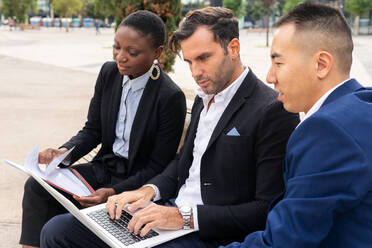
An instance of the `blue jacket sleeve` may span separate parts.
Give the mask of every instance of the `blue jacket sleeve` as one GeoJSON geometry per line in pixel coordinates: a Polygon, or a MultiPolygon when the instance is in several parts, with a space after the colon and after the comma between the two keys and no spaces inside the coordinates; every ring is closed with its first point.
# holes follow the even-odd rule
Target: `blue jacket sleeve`
{"type": "Polygon", "coordinates": [[[269,212],[265,230],[253,233],[246,237],[243,243],[234,243],[226,246],[230,248],[243,247],[255,248],[259,247],[263,248],[276,247],[297,247],[306,248],[319,247],[331,230],[336,218],[358,205],[363,197],[367,195],[371,184],[369,176],[371,172],[370,163],[366,155],[365,147],[361,147],[359,143],[349,129],[346,129],[328,116],[318,116],[305,121],[297,128],[288,142],[284,176],[286,192],[283,199],[269,212]]]}

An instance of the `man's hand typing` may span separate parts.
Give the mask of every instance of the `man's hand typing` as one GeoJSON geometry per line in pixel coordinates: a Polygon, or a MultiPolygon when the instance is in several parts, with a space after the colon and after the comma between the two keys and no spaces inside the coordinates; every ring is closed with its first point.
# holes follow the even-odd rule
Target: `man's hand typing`
{"type": "Polygon", "coordinates": [[[108,213],[112,219],[119,219],[124,208],[128,203],[127,210],[133,212],[139,208],[143,208],[146,207],[156,194],[153,188],[149,186],[144,186],[137,190],[124,192],[120,194],[109,197],[106,205],[106,209],[108,213]]]}
{"type": "Polygon", "coordinates": [[[177,207],[162,206],[155,204],[151,204],[145,208],[140,210],[134,214],[131,220],[128,225],[129,230],[133,232],[135,235],[140,234],[143,238],[150,230],[154,228],[158,228],[168,230],[177,230],[182,229],[183,225],[182,217],[177,207]]]}

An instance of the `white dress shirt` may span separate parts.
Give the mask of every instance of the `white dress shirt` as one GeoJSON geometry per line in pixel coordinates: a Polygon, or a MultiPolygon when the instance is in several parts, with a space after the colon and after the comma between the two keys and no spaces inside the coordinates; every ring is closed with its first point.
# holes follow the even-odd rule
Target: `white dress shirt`
{"type": "Polygon", "coordinates": [[[300,122],[297,126],[296,128],[304,121],[308,118],[313,114],[318,111],[321,106],[322,106],[324,102],[332,92],[338,88],[340,86],[349,80],[350,80],[350,78],[340,83],[329,90],[321,97],[318,100],[310,109],[304,116],[300,122]]]}
{"type": "MultiPolygon", "coordinates": [[[[198,96],[202,98],[204,107],[201,113],[194,142],[193,157],[193,161],[189,171],[189,176],[186,180],[184,185],[181,187],[175,202],[177,206],[191,206],[193,210],[194,229],[199,230],[197,210],[197,205],[204,205],[201,197],[200,174],[201,159],[206,149],[212,134],[221,116],[242,83],[249,71],[248,66],[244,71],[234,82],[221,92],[215,95],[207,95],[200,89],[197,90],[198,96]],[[208,110],[208,104],[214,96],[214,103],[212,103],[208,110]]],[[[159,193],[157,189],[157,198],[159,199],[159,193]]]]}
{"type": "Polygon", "coordinates": [[[149,78],[149,73],[147,72],[142,75],[132,80],[126,75],[123,76],[122,88],[122,93],[119,111],[115,129],[116,137],[113,146],[113,150],[114,154],[120,157],[128,158],[130,135],[132,126],[138,107],[141,98],[145,87],[149,78]]]}

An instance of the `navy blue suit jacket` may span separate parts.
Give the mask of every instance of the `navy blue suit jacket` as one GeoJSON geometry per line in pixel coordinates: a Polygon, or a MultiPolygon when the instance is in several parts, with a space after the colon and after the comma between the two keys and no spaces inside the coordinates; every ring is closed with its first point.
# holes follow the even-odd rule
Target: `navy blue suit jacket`
{"type": "Polygon", "coordinates": [[[349,80],[331,93],[319,110],[298,126],[288,141],[284,175],[285,185],[285,192],[284,197],[269,213],[266,225],[266,230],[253,233],[247,236],[243,244],[236,243],[227,247],[248,247],[252,248],[261,247],[299,247],[303,248],[316,247],[344,248],[356,247],[360,248],[372,247],[372,90],[364,89],[356,80],[349,80]]]}

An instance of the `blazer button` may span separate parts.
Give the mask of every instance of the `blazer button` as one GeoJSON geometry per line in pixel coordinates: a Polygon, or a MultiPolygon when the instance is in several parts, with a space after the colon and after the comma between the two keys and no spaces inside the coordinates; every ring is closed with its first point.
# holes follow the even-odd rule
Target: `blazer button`
{"type": "Polygon", "coordinates": [[[211,186],[212,184],[213,183],[206,182],[202,184],[204,185],[202,186],[211,186]]]}

